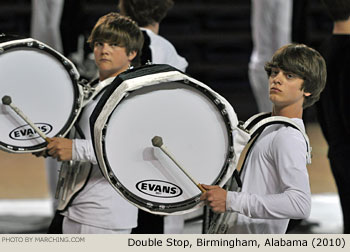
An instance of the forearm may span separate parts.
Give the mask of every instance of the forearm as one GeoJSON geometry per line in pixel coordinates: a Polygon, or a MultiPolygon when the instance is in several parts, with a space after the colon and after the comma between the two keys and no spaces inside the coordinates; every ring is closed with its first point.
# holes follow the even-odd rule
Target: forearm
{"type": "Polygon", "coordinates": [[[228,192],[226,200],[226,210],[240,213],[252,218],[275,219],[303,219],[309,216],[311,208],[311,197],[309,193],[294,190],[292,191],[285,191],[284,193],[278,194],[260,195],[241,192],[228,192]]]}

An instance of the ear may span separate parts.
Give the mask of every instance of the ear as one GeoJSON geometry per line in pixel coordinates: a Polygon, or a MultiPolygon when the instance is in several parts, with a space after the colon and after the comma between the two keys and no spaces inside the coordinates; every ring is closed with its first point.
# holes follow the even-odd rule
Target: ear
{"type": "Polygon", "coordinates": [[[137,53],[136,51],[131,51],[128,56],[128,58],[130,62],[136,57],[137,53]]]}
{"type": "Polygon", "coordinates": [[[306,97],[311,96],[311,93],[307,92],[304,92],[304,96],[306,97]]]}

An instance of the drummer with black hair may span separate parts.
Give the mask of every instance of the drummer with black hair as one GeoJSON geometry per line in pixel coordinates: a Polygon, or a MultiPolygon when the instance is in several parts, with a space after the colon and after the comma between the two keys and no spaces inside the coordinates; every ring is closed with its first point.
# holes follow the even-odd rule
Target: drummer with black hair
{"type": "MultiPolygon", "coordinates": [[[[137,224],[137,217],[138,209],[120,196],[102,174],[98,167],[95,155],[93,150],[89,122],[89,118],[103,92],[101,92],[85,106],[79,121],[78,125],[85,135],[85,139],[81,139],[51,138],[47,147],[49,155],[63,161],[71,160],[80,161],[90,161],[93,165],[90,175],[84,187],[74,198],[66,210],[62,212],[57,212],[49,229],[49,233],[66,233],[71,234],[75,233],[128,234],[137,224]]],[[[99,76],[98,85],[107,86],[121,73],[127,70],[138,61],[143,42],[143,36],[137,24],[129,18],[122,16],[117,13],[109,13],[98,20],[91,33],[88,41],[93,49],[96,64],[99,71],[99,76]]]]}
{"type": "Polygon", "coordinates": [[[160,24],[166,16],[168,12],[174,5],[174,0],[119,0],[118,8],[120,9],[120,13],[129,17],[138,23],[144,36],[144,44],[141,56],[141,64],[153,63],[154,64],[167,64],[185,72],[188,65],[187,60],[179,54],[173,44],[165,38],[159,34],[160,24]]]}
{"type": "MultiPolygon", "coordinates": [[[[267,126],[258,137],[247,156],[241,174],[243,184],[241,192],[227,191],[218,186],[202,185],[207,191],[202,195],[201,199],[206,201],[215,213],[231,212],[237,213],[237,220],[227,233],[285,233],[290,219],[304,219],[309,216],[311,208],[311,196],[308,173],[306,168],[307,160],[307,146],[301,132],[295,128],[280,124],[267,126]]],[[[273,104],[272,116],[280,116],[291,118],[300,128],[305,130],[302,118],[303,109],[312,105],[318,100],[326,82],[326,65],[324,59],[316,50],[301,44],[288,44],[277,50],[273,56],[271,61],[266,63],[265,67],[269,80],[270,99],[273,104]]]]}

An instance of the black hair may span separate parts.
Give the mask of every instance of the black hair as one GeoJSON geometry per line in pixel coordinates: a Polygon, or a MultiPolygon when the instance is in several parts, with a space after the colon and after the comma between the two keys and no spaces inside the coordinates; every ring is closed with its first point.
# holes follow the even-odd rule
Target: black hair
{"type": "Polygon", "coordinates": [[[163,20],[169,10],[173,7],[174,3],[173,0],[122,0],[121,6],[121,14],[128,16],[132,19],[137,22],[140,27],[144,27],[156,22],[159,23],[163,20]]]}
{"type": "Polygon", "coordinates": [[[326,8],[329,14],[333,21],[344,21],[350,18],[350,1],[348,0],[321,0],[326,8]]]}

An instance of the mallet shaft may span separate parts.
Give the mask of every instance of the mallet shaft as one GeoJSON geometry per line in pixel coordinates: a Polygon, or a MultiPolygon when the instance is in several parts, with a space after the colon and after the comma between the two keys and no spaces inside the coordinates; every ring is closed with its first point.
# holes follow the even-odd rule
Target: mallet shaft
{"type": "Polygon", "coordinates": [[[50,142],[50,139],[34,124],[19,108],[13,104],[10,97],[8,96],[4,96],[3,98],[3,102],[5,97],[8,99],[6,103],[2,102],[6,105],[9,105],[14,111],[15,112],[26,122],[47,142],[50,142]]]}
{"type": "Polygon", "coordinates": [[[175,163],[178,167],[202,192],[206,192],[206,190],[197,182],[193,179],[191,175],[187,172],[186,171],[174,157],[167,149],[163,144],[161,137],[160,137],[157,136],[152,139],[152,143],[155,147],[159,147],[163,152],[164,153],[175,163]],[[154,141],[155,140],[157,141],[154,141]]]}

